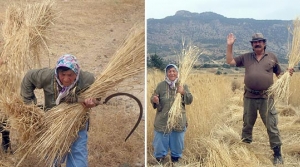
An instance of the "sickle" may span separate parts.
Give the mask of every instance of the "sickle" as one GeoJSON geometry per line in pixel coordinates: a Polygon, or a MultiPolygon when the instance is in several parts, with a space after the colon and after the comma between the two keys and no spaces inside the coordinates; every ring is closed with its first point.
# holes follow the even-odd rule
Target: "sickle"
{"type": "Polygon", "coordinates": [[[118,96],[122,96],[124,95],[129,97],[133,99],[138,103],[140,110],[140,114],[138,119],[136,123],[133,128],[127,136],[125,140],[126,143],[126,141],[131,135],[132,134],[139,124],[141,120],[143,113],[142,103],[141,103],[139,99],[132,95],[128,93],[116,93],[114,94],[113,94],[107,97],[106,98],[103,103],[104,104],[105,104],[112,98],[118,96]]]}

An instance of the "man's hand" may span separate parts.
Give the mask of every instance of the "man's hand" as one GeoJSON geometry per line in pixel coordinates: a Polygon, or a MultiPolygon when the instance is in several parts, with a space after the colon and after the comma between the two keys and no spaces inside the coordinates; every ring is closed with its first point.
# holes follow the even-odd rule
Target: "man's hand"
{"type": "Polygon", "coordinates": [[[230,33],[227,37],[227,42],[226,57],[226,62],[231,65],[236,65],[236,63],[233,57],[233,45],[236,39],[233,33],[230,33]]]}
{"type": "Polygon", "coordinates": [[[227,45],[233,45],[236,39],[233,33],[230,33],[227,37],[227,45]]]}
{"type": "Polygon", "coordinates": [[[290,75],[291,77],[295,71],[293,68],[289,68],[287,69],[290,75]]]}

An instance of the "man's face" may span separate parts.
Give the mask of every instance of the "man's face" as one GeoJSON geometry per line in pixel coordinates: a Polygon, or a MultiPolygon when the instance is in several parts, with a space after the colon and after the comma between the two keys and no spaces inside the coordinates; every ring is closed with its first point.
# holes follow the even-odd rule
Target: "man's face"
{"type": "Polygon", "coordinates": [[[264,50],[265,46],[265,41],[263,40],[257,40],[259,41],[255,41],[251,42],[253,50],[256,51],[260,51],[264,50]]]}
{"type": "Polygon", "coordinates": [[[174,67],[173,67],[167,70],[167,77],[168,77],[170,81],[174,81],[178,76],[178,73],[174,67]]]}
{"type": "Polygon", "coordinates": [[[62,85],[66,87],[71,85],[76,79],[76,75],[77,76],[72,70],[68,70],[66,71],[59,71],[58,74],[58,78],[62,85]]]}

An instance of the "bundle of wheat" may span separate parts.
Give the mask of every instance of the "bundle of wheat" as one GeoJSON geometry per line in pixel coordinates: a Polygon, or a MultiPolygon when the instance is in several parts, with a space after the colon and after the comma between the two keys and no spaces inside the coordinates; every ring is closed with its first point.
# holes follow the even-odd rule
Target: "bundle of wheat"
{"type": "MultiPolygon", "coordinates": [[[[57,160],[62,159],[69,150],[71,145],[77,137],[77,133],[86,123],[90,110],[85,108],[80,103],[72,104],[67,104],[63,103],[53,108],[46,113],[45,121],[40,130],[36,135],[36,138],[31,138],[23,145],[21,147],[19,152],[23,154],[23,158],[19,161],[18,165],[20,165],[23,159],[29,154],[35,153],[42,161],[45,160],[47,164],[51,164],[57,160]]],[[[113,56],[106,69],[86,91],[81,94],[79,98],[94,97],[101,97],[108,91],[117,86],[122,81],[127,78],[137,74],[144,70],[144,50],[145,46],[144,25],[145,24],[141,23],[134,26],[130,34],[113,56]]]]}
{"type": "Polygon", "coordinates": [[[17,165],[18,167],[28,154],[34,154],[40,158],[40,161],[46,161],[46,163],[51,164],[55,161],[59,161],[63,159],[65,154],[69,151],[70,145],[74,142],[77,137],[77,132],[84,127],[84,123],[86,122],[88,118],[89,110],[80,105],[63,103],[51,109],[50,111],[46,112],[45,117],[39,126],[39,129],[33,132],[31,136],[25,142],[21,144],[17,151],[18,155],[22,155],[22,158],[17,165]]]}
{"type": "Polygon", "coordinates": [[[0,86],[5,89],[0,89],[0,106],[2,113],[10,119],[10,125],[14,128],[21,134],[20,139],[24,141],[28,139],[33,130],[32,127],[39,127],[36,125],[40,123],[43,116],[42,112],[37,107],[24,105],[19,98],[15,97],[19,95],[19,90],[24,71],[33,67],[40,63],[39,56],[40,56],[39,51],[43,48],[47,48],[45,35],[47,29],[54,19],[54,13],[52,9],[53,1],[49,0],[43,2],[34,4],[27,4],[24,7],[15,5],[9,6],[6,11],[6,15],[2,29],[3,30],[4,44],[3,50],[1,53],[1,59],[3,63],[0,67],[1,72],[0,75],[0,86]]]}
{"type": "MultiPolygon", "coordinates": [[[[183,47],[185,47],[179,55],[179,64],[180,82],[180,86],[182,86],[185,84],[188,77],[194,65],[198,59],[200,55],[200,50],[198,47],[190,45],[186,47],[183,43],[183,47]]],[[[181,95],[182,94],[178,93],[177,94],[170,110],[168,113],[167,130],[171,130],[177,126],[179,124],[180,124],[179,120],[182,116],[182,108],[181,95]]]]}
{"type": "Polygon", "coordinates": [[[40,66],[40,60],[41,52],[47,50],[47,46],[46,33],[50,24],[52,24],[55,17],[52,7],[54,3],[52,0],[48,0],[40,3],[31,4],[27,4],[23,7],[19,7],[15,5],[9,6],[6,12],[6,17],[2,28],[4,40],[4,45],[3,50],[1,55],[1,59],[7,61],[4,65],[7,73],[6,79],[11,92],[17,92],[22,78],[25,71],[32,68],[40,66]]]}
{"type": "MultiPolygon", "coordinates": [[[[291,76],[290,75],[288,71],[286,71],[268,90],[268,95],[269,97],[273,97],[274,95],[274,106],[278,101],[282,100],[287,101],[289,96],[290,96],[289,89],[289,85],[291,76]]],[[[289,60],[288,64],[288,68],[290,69],[293,68],[299,63],[300,59],[300,22],[298,17],[293,23],[293,30],[292,34],[293,36],[292,41],[291,50],[288,55],[289,60]]]]}
{"type": "Polygon", "coordinates": [[[22,100],[17,96],[9,98],[9,97],[4,98],[1,96],[1,108],[4,113],[4,114],[9,116],[9,126],[17,130],[18,134],[19,134],[18,139],[21,143],[26,141],[31,138],[35,136],[42,124],[43,124],[45,116],[44,111],[38,107],[34,105],[28,105],[24,104],[22,100]]]}
{"type": "Polygon", "coordinates": [[[17,131],[19,135],[18,138],[21,143],[35,137],[45,116],[41,109],[35,106],[24,105],[22,101],[18,96],[21,82],[24,74],[27,70],[40,65],[40,60],[41,52],[47,50],[47,39],[46,34],[49,26],[52,24],[55,17],[55,13],[52,8],[54,1],[50,0],[47,0],[39,3],[31,4],[26,3],[25,6],[12,5],[7,8],[6,15],[2,28],[3,36],[4,38],[3,49],[0,56],[0,59],[4,61],[0,68],[1,73],[0,76],[0,87],[5,88],[0,90],[0,105],[1,111],[8,119],[10,127],[17,131]]]}

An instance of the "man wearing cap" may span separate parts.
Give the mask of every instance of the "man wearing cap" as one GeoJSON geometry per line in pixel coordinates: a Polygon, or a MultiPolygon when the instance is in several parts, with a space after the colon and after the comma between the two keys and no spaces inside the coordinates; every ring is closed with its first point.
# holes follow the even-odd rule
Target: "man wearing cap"
{"type": "MultiPolygon", "coordinates": [[[[268,99],[268,94],[267,96],[266,91],[273,83],[273,72],[278,78],[282,71],[278,63],[277,57],[272,53],[266,51],[266,39],[264,38],[262,33],[254,33],[250,42],[252,47],[253,52],[246,53],[236,57],[233,57],[233,45],[236,39],[234,35],[230,33],[227,38],[227,43],[226,60],[228,64],[232,65],[236,65],[236,67],[245,67],[245,73],[244,82],[245,86],[244,99],[243,125],[242,132],[242,141],[246,143],[252,143],[252,135],[253,127],[255,123],[257,116],[257,109],[263,122],[267,129],[271,149],[274,151],[274,157],[273,164],[283,164],[283,160],[281,154],[281,146],[282,144],[278,127],[277,128],[278,121],[278,117],[277,112],[274,106],[273,107],[274,102],[273,98],[268,99]]],[[[288,69],[291,76],[293,73],[293,69],[288,69]]]]}
{"type": "MultiPolygon", "coordinates": [[[[62,102],[75,103],[79,100],[77,98],[78,94],[90,86],[95,80],[94,75],[88,72],[80,70],[76,57],[70,54],[65,54],[58,59],[56,66],[56,68],[52,69],[46,68],[29,70],[24,77],[21,84],[21,96],[23,97],[23,101],[27,104],[31,104],[32,103],[36,104],[37,100],[34,91],[36,88],[43,89],[44,93],[44,110],[46,111],[57,105],[58,105],[62,102]]],[[[75,142],[71,145],[70,152],[66,156],[67,160],[66,167],[78,167],[76,166],[84,167],[88,167],[87,157],[88,159],[87,146],[87,124],[86,127],[82,129],[78,132],[78,137],[75,142]]],[[[94,107],[98,104],[95,98],[88,98],[84,100],[83,105],[88,108],[94,107]]],[[[55,164],[61,161],[57,159],[57,162],[54,162],[54,166],[60,166],[60,164],[55,164]]]]}

